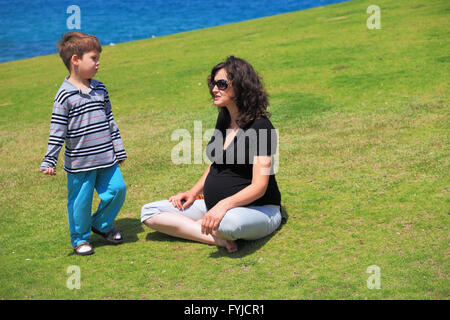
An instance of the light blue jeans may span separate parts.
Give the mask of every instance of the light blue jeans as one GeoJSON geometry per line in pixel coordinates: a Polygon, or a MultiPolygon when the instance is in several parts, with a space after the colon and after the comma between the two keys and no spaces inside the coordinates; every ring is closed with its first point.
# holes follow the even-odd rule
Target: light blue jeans
{"type": "Polygon", "coordinates": [[[90,241],[91,226],[102,232],[109,232],[113,227],[113,223],[125,200],[126,192],[126,186],[119,167],[117,164],[111,167],[82,172],[72,174],[68,172],[68,198],[67,203],[68,217],[71,241],[72,246],[75,247],[81,243],[90,241]],[[91,217],[91,212],[94,188],[97,192],[100,199],[100,203],[96,212],[91,217]]]}
{"type": "MultiPolygon", "coordinates": [[[[219,225],[218,230],[221,235],[226,239],[231,240],[241,239],[250,240],[254,240],[262,238],[274,232],[279,226],[281,222],[281,217],[280,206],[276,205],[265,205],[263,206],[258,206],[238,207],[228,210],[219,225]]],[[[179,210],[172,205],[168,200],[155,201],[144,205],[141,210],[141,223],[153,216],[163,212],[179,213],[194,220],[201,220],[208,210],[203,199],[201,200],[196,200],[188,207],[183,210],[179,210]]]]}

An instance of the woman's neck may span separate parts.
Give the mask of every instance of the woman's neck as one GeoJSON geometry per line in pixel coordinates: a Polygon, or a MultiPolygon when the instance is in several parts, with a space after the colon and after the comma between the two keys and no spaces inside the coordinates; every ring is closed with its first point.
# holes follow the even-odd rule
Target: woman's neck
{"type": "Polygon", "coordinates": [[[235,129],[239,128],[239,124],[238,126],[237,121],[239,118],[239,111],[236,105],[234,103],[233,105],[227,106],[228,111],[230,115],[230,122],[229,126],[231,129],[235,129]]]}

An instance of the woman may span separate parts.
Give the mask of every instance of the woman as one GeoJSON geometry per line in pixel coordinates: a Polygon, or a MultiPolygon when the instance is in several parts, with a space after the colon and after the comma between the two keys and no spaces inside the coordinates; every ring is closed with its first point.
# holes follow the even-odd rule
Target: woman
{"type": "Polygon", "coordinates": [[[249,63],[244,60],[231,56],[213,68],[208,79],[210,93],[219,111],[215,132],[206,150],[211,163],[198,181],[190,190],[171,197],[167,200],[158,201],[143,205],[141,213],[141,222],[153,229],[177,237],[225,247],[230,253],[237,250],[236,239],[254,240],[267,236],[278,228],[281,222],[280,202],[281,197],[273,172],[272,156],[276,151],[276,131],[267,117],[268,96],[257,73],[249,63]],[[204,199],[197,199],[200,194],[204,194],[204,199]]]}

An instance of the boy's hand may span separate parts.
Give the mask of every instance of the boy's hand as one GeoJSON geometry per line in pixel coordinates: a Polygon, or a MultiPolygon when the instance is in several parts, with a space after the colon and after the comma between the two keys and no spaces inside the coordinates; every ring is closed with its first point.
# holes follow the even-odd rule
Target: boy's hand
{"type": "Polygon", "coordinates": [[[44,170],[40,169],[40,172],[44,172],[47,175],[56,175],[56,170],[53,168],[48,168],[44,170]]]}
{"type": "Polygon", "coordinates": [[[126,160],[121,160],[117,163],[120,165],[122,165],[125,161],[126,160]]]}

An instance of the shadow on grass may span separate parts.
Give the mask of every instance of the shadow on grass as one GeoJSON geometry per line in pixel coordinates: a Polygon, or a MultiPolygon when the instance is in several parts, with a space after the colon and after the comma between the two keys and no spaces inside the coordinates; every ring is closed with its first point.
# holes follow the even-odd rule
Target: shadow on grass
{"type": "MultiPolygon", "coordinates": [[[[114,223],[114,227],[120,230],[124,240],[123,243],[128,243],[137,242],[139,239],[137,235],[138,234],[144,231],[143,226],[139,219],[133,218],[124,218],[120,219],[116,219],[114,223]]],[[[99,235],[92,233],[91,236],[91,244],[95,247],[100,247],[106,245],[115,245],[110,243],[105,240],[99,235]]]]}
{"type": "MultiPolygon", "coordinates": [[[[256,240],[251,241],[241,240],[236,240],[238,247],[238,251],[233,253],[228,253],[225,247],[217,247],[218,251],[211,253],[210,256],[212,258],[231,257],[229,258],[240,258],[244,257],[253,253],[265,245],[287,222],[288,218],[288,214],[285,208],[281,205],[282,221],[278,229],[271,234],[263,238],[256,240]]],[[[151,232],[147,234],[146,239],[148,241],[178,242],[185,243],[197,243],[197,242],[180,238],[170,236],[160,232],[151,232]]]]}
{"type": "Polygon", "coordinates": [[[265,245],[268,241],[280,231],[287,222],[289,217],[287,212],[284,206],[281,206],[282,221],[280,225],[274,232],[267,236],[263,238],[256,240],[249,241],[240,239],[236,241],[238,247],[238,251],[231,254],[227,252],[226,248],[220,247],[219,246],[219,250],[210,254],[210,258],[216,258],[227,257],[235,259],[236,258],[242,258],[255,252],[265,245]]]}

